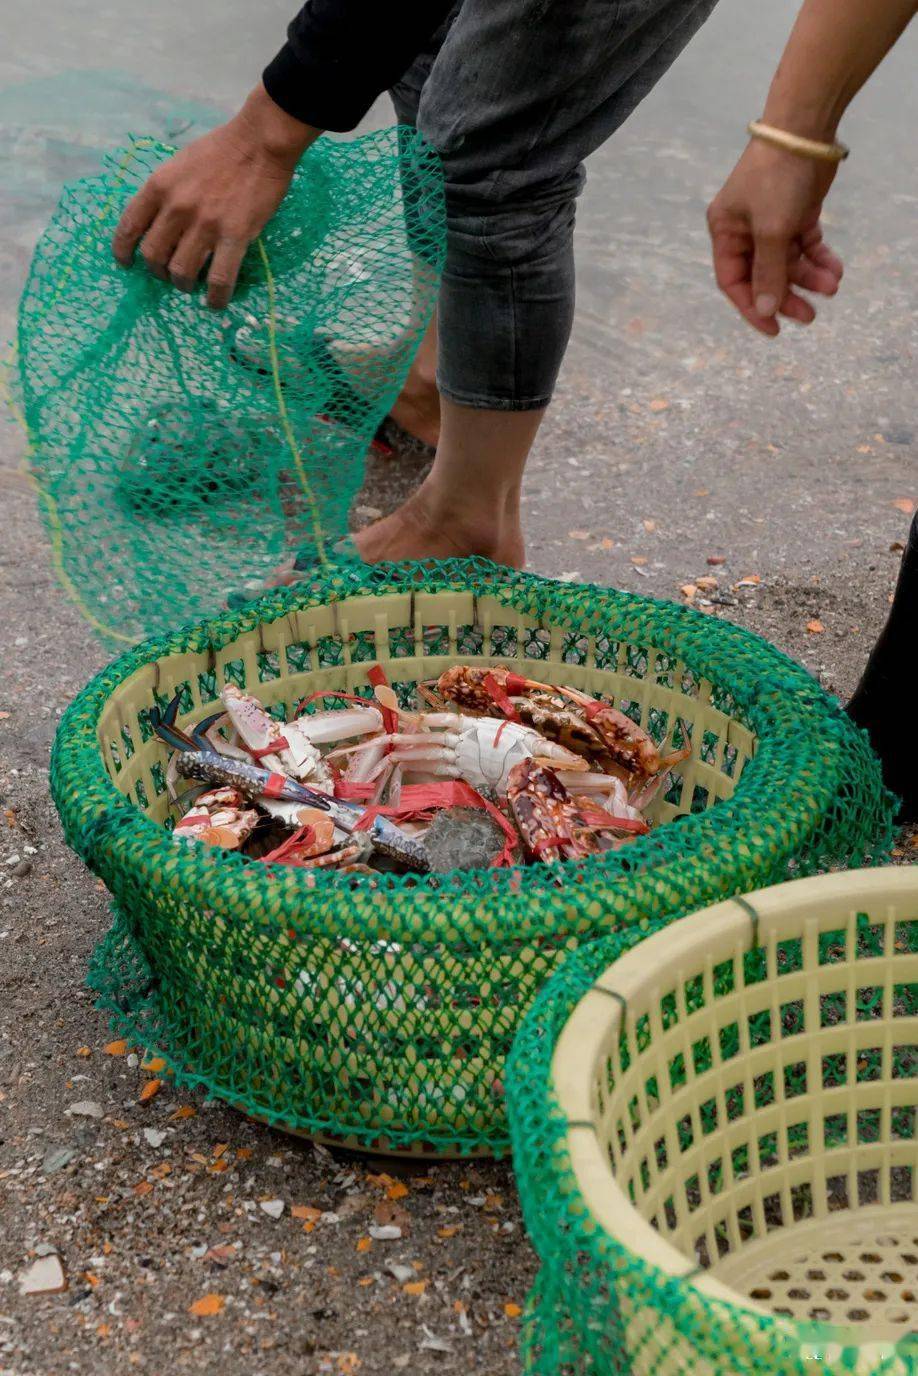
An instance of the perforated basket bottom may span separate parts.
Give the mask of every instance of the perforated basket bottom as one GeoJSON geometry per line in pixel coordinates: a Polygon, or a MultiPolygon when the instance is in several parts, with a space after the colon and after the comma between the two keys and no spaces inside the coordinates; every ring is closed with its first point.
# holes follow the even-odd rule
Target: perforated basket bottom
{"type": "Polygon", "coordinates": [[[729,1253],[706,1273],[776,1314],[802,1321],[825,1322],[858,1330],[858,1342],[904,1340],[911,1332],[918,1336],[918,1204],[897,1204],[842,1211],[828,1219],[808,1220],[789,1228],[782,1228],[736,1252],[729,1253]]]}

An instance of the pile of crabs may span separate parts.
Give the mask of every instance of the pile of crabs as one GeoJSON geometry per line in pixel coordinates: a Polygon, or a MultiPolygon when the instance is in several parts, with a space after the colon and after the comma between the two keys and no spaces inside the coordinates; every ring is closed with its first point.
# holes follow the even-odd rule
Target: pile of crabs
{"type": "Polygon", "coordinates": [[[179,701],[150,714],[155,731],[172,751],[167,774],[170,796],[181,814],[172,831],[176,841],[233,849],[263,863],[356,874],[424,872],[526,863],[555,864],[623,846],[650,830],[645,812],[689,748],[664,754],[641,726],[612,706],[570,687],[538,683],[508,668],[458,664],[418,689],[414,707],[404,708],[378,665],[368,673],[373,699],[323,691],[301,701],[291,721],[277,721],[256,698],[227,683],[221,692],[221,709],[187,733],[176,726],[179,701]]]}

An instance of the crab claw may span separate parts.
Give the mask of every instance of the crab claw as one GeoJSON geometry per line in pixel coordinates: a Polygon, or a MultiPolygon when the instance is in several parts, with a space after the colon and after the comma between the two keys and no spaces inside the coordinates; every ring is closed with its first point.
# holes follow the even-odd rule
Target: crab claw
{"type": "Polygon", "coordinates": [[[198,722],[189,732],[177,727],[176,722],[181,698],[181,694],[175,694],[163,712],[156,705],[149,709],[149,720],[156,735],[175,750],[213,750],[215,746],[207,739],[207,733],[225,714],[224,710],[214,713],[198,722]]]}
{"type": "Polygon", "coordinates": [[[176,694],[163,712],[156,706],[149,708],[149,719],[155,734],[173,749],[183,751],[198,748],[192,736],[183,731],[175,725],[180,701],[180,694],[176,694]]]}
{"type": "Polygon", "coordinates": [[[208,738],[207,734],[226,714],[224,709],[211,714],[196,724],[189,734],[198,749],[214,749],[213,744],[208,738]]]}
{"type": "Polygon", "coordinates": [[[177,693],[168,704],[164,713],[156,704],[149,709],[149,719],[155,730],[162,725],[173,727],[177,716],[180,698],[177,693]]]}

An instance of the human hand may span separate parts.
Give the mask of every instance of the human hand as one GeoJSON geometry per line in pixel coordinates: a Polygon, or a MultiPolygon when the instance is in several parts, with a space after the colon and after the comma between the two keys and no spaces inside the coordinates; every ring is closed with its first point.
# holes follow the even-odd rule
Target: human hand
{"type": "Polygon", "coordinates": [[[815,308],[796,288],[826,296],[835,295],[844,271],[841,261],[823,241],[820,219],[822,204],[837,171],[837,165],[805,158],[753,139],[707,211],[717,285],[748,322],[763,334],[775,337],[780,331],[778,314],[806,325],[815,320],[815,308]]]}
{"type": "Polygon", "coordinates": [[[154,172],[124,210],[112,240],[112,253],[122,266],[130,265],[139,240],[141,254],[149,271],[183,291],[192,292],[208,259],[207,302],[213,308],[223,308],[231,299],[244,253],[277,209],[286,192],[301,154],[322,132],[293,119],[274,104],[263,88],[255,89],[235,118],[191,143],[154,172]]]}

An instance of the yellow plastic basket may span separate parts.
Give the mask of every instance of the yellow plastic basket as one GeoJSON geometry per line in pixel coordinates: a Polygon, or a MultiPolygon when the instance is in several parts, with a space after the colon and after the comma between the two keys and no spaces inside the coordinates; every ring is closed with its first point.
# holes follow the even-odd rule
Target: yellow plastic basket
{"type": "MultiPolygon", "coordinates": [[[[551,1168],[538,1182],[541,1192],[555,1192],[574,1228],[566,1244],[545,1234],[541,1291],[554,1311],[570,1313],[564,1371],[629,1371],[635,1376],[746,1376],[750,1373],[845,1372],[913,1376],[918,1369],[918,1155],[915,1127],[918,1101],[918,871],[893,868],[824,876],[781,885],[701,911],[628,951],[596,978],[569,1013],[551,1057],[548,1096],[566,1126],[551,1168]]],[[[531,1220],[542,1203],[524,1150],[520,1184],[531,1220]]],[[[544,1339],[529,1368],[548,1371],[544,1339]]],[[[510,1104],[522,1132],[521,1102],[510,1104]]]]}

